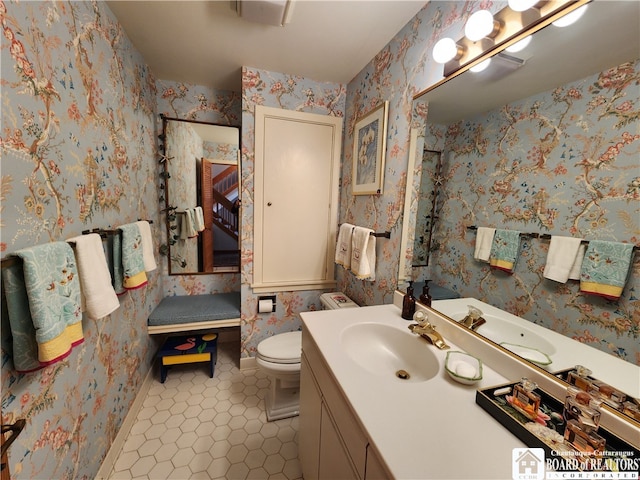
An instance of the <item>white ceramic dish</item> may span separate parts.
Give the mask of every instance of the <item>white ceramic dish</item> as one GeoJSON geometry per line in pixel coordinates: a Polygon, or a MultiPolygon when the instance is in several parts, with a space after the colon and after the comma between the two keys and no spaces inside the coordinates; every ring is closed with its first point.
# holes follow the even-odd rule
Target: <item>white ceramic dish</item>
{"type": "Polygon", "coordinates": [[[449,351],[446,356],[445,363],[445,369],[452,379],[460,383],[467,385],[471,385],[482,379],[482,363],[480,359],[461,351],[449,351]]]}
{"type": "Polygon", "coordinates": [[[532,362],[540,366],[549,366],[552,362],[551,358],[545,353],[537,349],[528,347],[522,345],[506,343],[501,343],[500,345],[523,358],[532,362]]]}

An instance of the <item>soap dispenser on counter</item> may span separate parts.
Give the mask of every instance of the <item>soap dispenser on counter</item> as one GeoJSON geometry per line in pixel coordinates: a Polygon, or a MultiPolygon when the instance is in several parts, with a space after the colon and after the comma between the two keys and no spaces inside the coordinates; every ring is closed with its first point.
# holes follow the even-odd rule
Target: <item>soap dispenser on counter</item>
{"type": "Polygon", "coordinates": [[[416,309],[416,300],[414,296],[414,291],[412,281],[410,281],[405,295],[403,299],[402,318],[406,320],[412,320],[416,309]]]}
{"type": "Polygon", "coordinates": [[[432,280],[426,280],[424,285],[423,288],[422,293],[419,298],[420,303],[421,303],[426,306],[431,307],[432,298],[429,291],[429,282],[432,280]]]}

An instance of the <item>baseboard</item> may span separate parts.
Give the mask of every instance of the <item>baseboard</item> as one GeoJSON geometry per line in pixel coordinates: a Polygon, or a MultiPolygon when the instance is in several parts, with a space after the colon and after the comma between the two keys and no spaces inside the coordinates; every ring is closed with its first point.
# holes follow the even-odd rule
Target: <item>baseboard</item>
{"type": "Polygon", "coordinates": [[[243,371],[253,369],[257,369],[258,367],[255,357],[245,357],[240,359],[240,370],[243,371]]]}
{"type": "Polygon", "coordinates": [[[143,405],[149,390],[155,381],[154,376],[154,370],[153,365],[149,370],[143,382],[141,387],[134,400],[128,413],[125,418],[104,459],[95,477],[96,480],[104,480],[108,479],[111,473],[122,448],[136,420],[137,416],[143,405]]]}

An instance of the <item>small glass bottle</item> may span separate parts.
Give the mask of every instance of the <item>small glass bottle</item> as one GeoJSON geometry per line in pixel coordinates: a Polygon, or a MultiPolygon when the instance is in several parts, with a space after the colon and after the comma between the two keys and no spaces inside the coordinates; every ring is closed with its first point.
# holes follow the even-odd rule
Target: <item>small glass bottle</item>
{"type": "Polygon", "coordinates": [[[407,291],[403,299],[402,318],[406,320],[412,320],[416,309],[416,300],[414,296],[414,292],[412,284],[414,282],[410,281],[408,286],[407,291]]]}
{"type": "Polygon", "coordinates": [[[591,455],[601,455],[605,448],[606,440],[594,431],[585,430],[579,422],[575,420],[570,420],[567,425],[564,435],[565,441],[572,445],[578,451],[591,455]]]}
{"type": "Polygon", "coordinates": [[[429,287],[428,285],[431,280],[426,280],[425,284],[423,287],[422,293],[419,298],[420,303],[421,303],[426,306],[431,307],[432,298],[429,291],[429,287]]]}
{"type": "Polygon", "coordinates": [[[601,415],[600,407],[602,400],[574,387],[568,386],[566,394],[563,415],[568,425],[569,420],[574,420],[578,422],[583,430],[587,432],[594,431],[598,428],[601,415]]]}
{"type": "Polygon", "coordinates": [[[567,379],[570,384],[575,386],[580,389],[589,392],[591,389],[591,381],[588,377],[591,375],[592,371],[581,365],[576,365],[574,369],[568,373],[567,379]]]}
{"type": "Polygon", "coordinates": [[[514,385],[513,390],[513,399],[512,406],[517,410],[528,418],[535,421],[538,416],[541,399],[539,395],[534,392],[537,387],[536,383],[526,378],[522,378],[519,384],[514,385]]]}

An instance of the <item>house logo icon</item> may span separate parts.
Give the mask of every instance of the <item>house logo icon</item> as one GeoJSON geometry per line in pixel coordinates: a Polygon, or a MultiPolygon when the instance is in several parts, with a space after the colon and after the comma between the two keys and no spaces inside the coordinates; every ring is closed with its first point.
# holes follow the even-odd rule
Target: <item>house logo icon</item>
{"type": "Polygon", "coordinates": [[[545,474],[545,451],[541,448],[514,448],[512,452],[512,480],[544,480],[545,474]]]}

